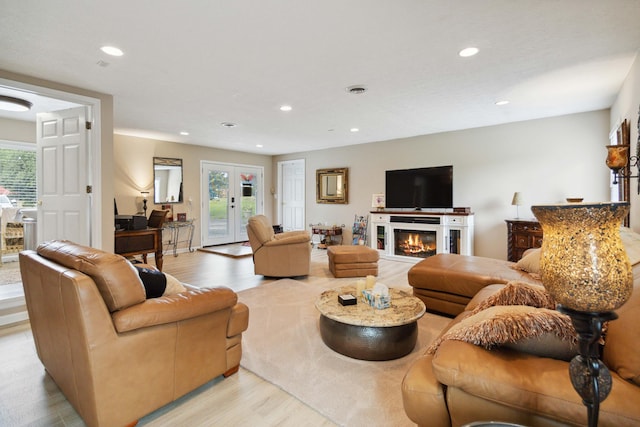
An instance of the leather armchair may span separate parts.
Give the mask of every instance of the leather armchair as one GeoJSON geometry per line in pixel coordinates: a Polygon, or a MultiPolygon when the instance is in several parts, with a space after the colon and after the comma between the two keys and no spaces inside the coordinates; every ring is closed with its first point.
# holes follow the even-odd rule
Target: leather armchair
{"type": "Polygon", "coordinates": [[[252,248],[255,274],[259,274],[271,277],[291,277],[308,275],[310,267],[311,239],[308,231],[293,231],[275,234],[272,226],[265,215],[255,215],[248,219],[247,230],[250,244],[252,248]]]}
{"type": "Polygon", "coordinates": [[[46,370],[88,426],[120,426],[129,424],[221,375],[227,376],[237,371],[242,353],[241,342],[242,332],[248,328],[248,307],[237,301],[237,295],[228,287],[201,289],[185,285],[186,291],[157,298],[146,299],[144,286],[135,268],[123,257],[65,241],[52,241],[40,245],[36,251],[22,251],[19,257],[26,302],[37,353],[46,370]]]}

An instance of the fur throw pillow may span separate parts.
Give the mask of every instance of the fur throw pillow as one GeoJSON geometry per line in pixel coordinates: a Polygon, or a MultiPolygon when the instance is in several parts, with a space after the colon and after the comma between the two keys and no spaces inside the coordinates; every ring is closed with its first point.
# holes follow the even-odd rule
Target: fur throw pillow
{"type": "Polygon", "coordinates": [[[542,308],[555,309],[556,305],[555,300],[551,297],[543,286],[534,285],[518,281],[512,281],[507,283],[504,287],[491,296],[480,302],[472,312],[474,314],[489,307],[501,305],[525,305],[533,307],[542,308]]]}

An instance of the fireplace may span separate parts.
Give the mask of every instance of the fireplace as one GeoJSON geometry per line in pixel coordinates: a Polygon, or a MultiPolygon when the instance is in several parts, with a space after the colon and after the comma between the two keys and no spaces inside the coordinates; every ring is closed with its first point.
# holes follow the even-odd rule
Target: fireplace
{"type": "Polygon", "coordinates": [[[401,256],[419,258],[426,258],[437,254],[437,234],[436,230],[422,230],[400,229],[397,228],[393,230],[394,238],[394,255],[401,256]]]}

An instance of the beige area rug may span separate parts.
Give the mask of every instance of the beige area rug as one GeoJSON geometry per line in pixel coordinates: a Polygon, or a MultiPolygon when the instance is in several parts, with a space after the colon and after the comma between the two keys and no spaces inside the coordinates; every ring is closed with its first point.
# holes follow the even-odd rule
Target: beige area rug
{"type": "Polygon", "coordinates": [[[234,243],[234,244],[215,246],[208,247],[198,248],[199,251],[206,252],[219,255],[228,256],[233,258],[246,257],[252,255],[252,251],[251,247],[246,245],[242,243],[234,243]]]}
{"type": "Polygon", "coordinates": [[[19,262],[15,261],[16,262],[5,262],[2,264],[0,264],[0,286],[5,285],[17,284],[21,283],[21,278],[19,266],[19,262]]]}
{"type": "Polygon", "coordinates": [[[248,330],[243,334],[243,354],[241,365],[259,376],[283,389],[338,424],[346,426],[414,426],[404,412],[401,393],[401,381],[412,362],[424,352],[426,348],[450,320],[445,318],[427,313],[419,322],[419,334],[417,346],[409,355],[392,361],[374,362],[353,359],[334,352],[321,341],[318,324],[319,314],[314,305],[316,297],[328,287],[289,279],[283,279],[240,292],[239,299],[250,307],[250,322],[248,330]]]}

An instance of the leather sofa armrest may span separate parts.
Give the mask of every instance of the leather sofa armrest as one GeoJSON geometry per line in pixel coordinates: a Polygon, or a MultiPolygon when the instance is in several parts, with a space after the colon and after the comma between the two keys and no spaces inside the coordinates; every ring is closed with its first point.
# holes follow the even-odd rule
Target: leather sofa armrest
{"type": "Polygon", "coordinates": [[[118,333],[130,331],[146,327],[174,322],[192,318],[205,314],[225,309],[230,309],[237,304],[237,294],[228,288],[220,287],[218,288],[204,288],[161,297],[148,299],[141,303],[113,313],[112,317],[114,325],[118,333]]]}
{"type": "Polygon", "coordinates": [[[451,427],[450,417],[445,400],[445,392],[441,383],[435,378],[432,368],[432,355],[423,355],[413,363],[403,379],[402,384],[403,406],[408,417],[414,422],[421,426],[442,427],[451,427]]]}
{"type": "Polygon", "coordinates": [[[249,310],[247,306],[243,303],[237,303],[232,309],[230,319],[227,328],[227,337],[230,338],[234,336],[238,335],[245,331],[248,327],[249,317],[249,310]]]}
{"type": "MultiPolygon", "coordinates": [[[[301,233],[297,233],[287,236],[280,238],[277,237],[267,242],[265,242],[263,246],[268,247],[274,246],[285,245],[310,242],[310,237],[308,233],[305,232],[301,233]]],[[[276,236],[281,236],[281,234],[277,234],[276,236]]]]}

